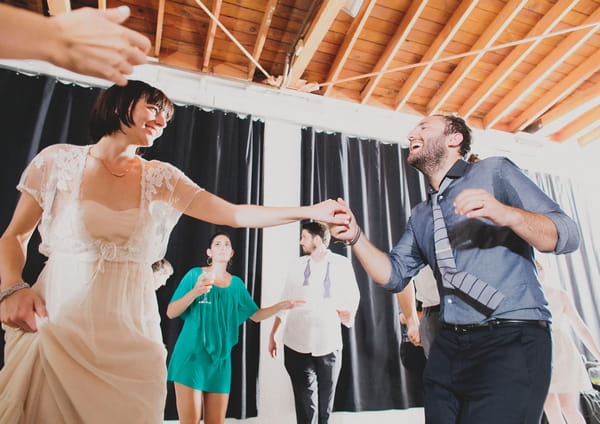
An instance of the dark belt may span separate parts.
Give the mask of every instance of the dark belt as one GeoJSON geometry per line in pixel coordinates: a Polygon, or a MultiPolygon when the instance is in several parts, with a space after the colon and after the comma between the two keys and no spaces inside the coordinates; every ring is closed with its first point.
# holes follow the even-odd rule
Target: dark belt
{"type": "Polygon", "coordinates": [[[440,304],[432,306],[422,308],[423,312],[423,313],[430,312],[428,313],[436,312],[440,312],[440,304]]]}
{"type": "Polygon", "coordinates": [[[543,328],[550,328],[550,322],[542,320],[528,320],[506,319],[496,319],[478,324],[456,324],[442,323],[441,325],[443,329],[447,329],[459,333],[463,333],[480,330],[497,328],[499,327],[522,326],[533,326],[543,328]]]}

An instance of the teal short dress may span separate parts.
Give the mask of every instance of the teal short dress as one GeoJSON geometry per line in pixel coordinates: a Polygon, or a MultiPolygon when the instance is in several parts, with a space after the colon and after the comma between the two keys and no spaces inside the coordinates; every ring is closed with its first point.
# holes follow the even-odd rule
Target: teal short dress
{"type": "MultiPolygon", "coordinates": [[[[198,303],[200,297],[193,301],[180,316],[184,322],[168,365],[168,380],[205,392],[220,393],[229,393],[231,385],[231,350],[238,342],[239,326],[257,311],[258,307],[250,295],[243,281],[238,276],[233,276],[230,285],[224,288],[214,285],[206,296],[209,303],[198,303]]],[[[170,302],[172,302],[182,297],[194,287],[198,278],[203,272],[200,267],[190,269],[180,282],[170,302]]]]}

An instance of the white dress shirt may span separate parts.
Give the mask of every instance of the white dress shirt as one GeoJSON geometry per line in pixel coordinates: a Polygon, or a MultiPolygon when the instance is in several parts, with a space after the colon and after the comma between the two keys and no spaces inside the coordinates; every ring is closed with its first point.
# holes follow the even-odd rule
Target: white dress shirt
{"type": "Polygon", "coordinates": [[[426,266],[420,270],[418,274],[414,278],[414,282],[416,290],[416,299],[422,302],[422,307],[432,307],[440,304],[440,299],[436,280],[430,267],[426,266]]]}
{"type": "Polygon", "coordinates": [[[305,300],[306,304],[290,310],[281,311],[278,315],[284,327],[282,338],[283,344],[300,353],[310,353],[314,356],[322,356],[342,348],[341,323],[337,310],[351,311],[351,327],[360,299],[360,295],[351,262],[345,257],[331,252],[327,249],[327,253],[320,261],[315,261],[308,255],[303,256],[293,262],[290,266],[283,294],[283,299],[300,299],[305,300]],[[329,291],[330,297],[326,297],[327,293],[325,283],[328,266],[330,286],[329,291]],[[310,273],[307,280],[308,284],[304,285],[307,263],[309,263],[310,273]]]}

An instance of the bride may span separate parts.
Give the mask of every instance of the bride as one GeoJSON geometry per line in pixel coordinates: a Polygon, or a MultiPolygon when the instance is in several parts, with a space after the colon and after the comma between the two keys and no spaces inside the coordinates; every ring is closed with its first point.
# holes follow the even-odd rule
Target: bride
{"type": "Polygon", "coordinates": [[[86,146],[59,144],[46,148],[35,157],[24,172],[17,187],[22,193],[10,223],[0,240],[0,318],[6,331],[5,365],[0,374],[0,423],[143,423],[162,423],[166,389],[165,350],[160,331],[158,310],[154,292],[151,264],[164,256],[170,232],[182,214],[211,223],[236,227],[265,227],[305,219],[343,223],[348,217],[336,202],[329,200],[313,206],[280,208],[232,204],[200,188],[175,167],[160,161],[146,161],[136,154],[138,148],[151,146],[162,133],[173,113],[173,103],[159,90],[141,81],[130,81],[126,87],[113,86],[101,94],[93,110],[90,127],[95,144],[86,146]],[[28,241],[36,226],[43,238],[38,250],[49,258],[35,285],[31,287],[22,280],[28,241]]]}

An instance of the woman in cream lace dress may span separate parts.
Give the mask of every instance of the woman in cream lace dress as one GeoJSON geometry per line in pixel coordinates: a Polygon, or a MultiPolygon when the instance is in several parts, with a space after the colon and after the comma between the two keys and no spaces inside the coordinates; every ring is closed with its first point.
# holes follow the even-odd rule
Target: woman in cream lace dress
{"type": "Polygon", "coordinates": [[[571,334],[576,335],[596,358],[600,361],[600,348],[590,330],[581,317],[568,292],[562,288],[555,282],[548,281],[545,277],[545,273],[540,263],[535,261],[552,316],[552,327],[553,359],[551,381],[547,398],[544,405],[544,411],[549,424],[585,424],[585,420],[579,409],[581,393],[592,390],[591,380],[587,372],[581,355],[571,334]]]}
{"type": "Polygon", "coordinates": [[[158,310],[154,291],[151,264],[164,256],[170,232],[182,213],[208,222],[235,227],[261,227],[281,224],[304,218],[341,222],[347,218],[332,200],[308,207],[270,208],[251,205],[234,205],[200,188],[172,165],[158,161],[146,161],[136,154],[137,148],[150,146],[162,133],[173,112],[173,104],[162,92],[142,82],[131,80],[126,87],[112,86],[100,96],[92,114],[91,131],[96,144],[81,147],[65,144],[50,146],[38,154],[24,172],[18,187],[22,193],[11,221],[0,241],[0,315],[6,331],[5,366],[0,373],[0,423],[26,423],[145,424],[162,422],[166,389],[165,352],[160,331],[158,310]],[[21,282],[27,242],[36,226],[43,238],[39,250],[49,258],[35,285],[29,288],[21,282]]]}

